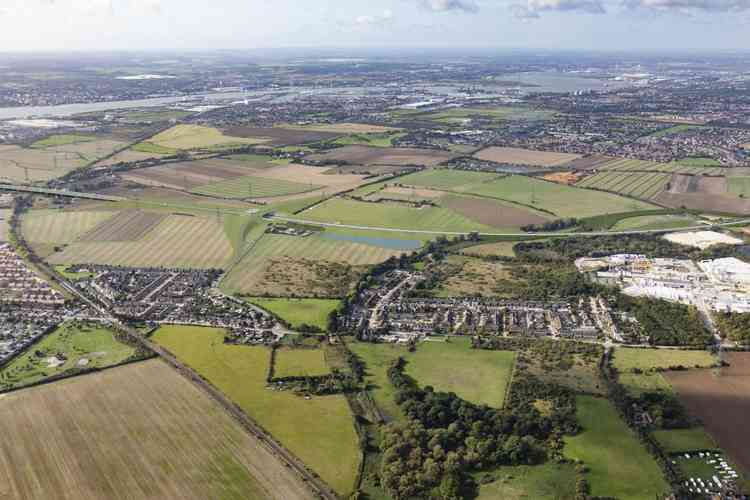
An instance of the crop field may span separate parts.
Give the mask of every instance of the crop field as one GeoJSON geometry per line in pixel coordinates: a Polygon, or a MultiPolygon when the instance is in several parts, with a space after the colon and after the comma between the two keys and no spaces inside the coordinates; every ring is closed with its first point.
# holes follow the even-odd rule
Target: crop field
{"type": "Polygon", "coordinates": [[[214,128],[196,125],[179,124],[149,139],[147,143],[153,144],[157,146],[174,150],[190,150],[222,148],[226,148],[241,145],[261,144],[268,141],[267,139],[257,139],[238,136],[234,136],[230,134],[226,135],[219,130],[214,128]]]}
{"type": "MultiPolygon", "coordinates": [[[[499,479],[492,482],[479,481],[479,493],[475,500],[574,500],[576,496],[576,489],[577,475],[573,464],[558,464],[550,463],[536,466],[504,466],[493,470],[488,474],[499,479]]],[[[486,473],[478,473],[477,478],[482,479],[486,473]]]]}
{"type": "Polygon", "coordinates": [[[580,155],[574,154],[543,151],[528,150],[524,149],[507,147],[490,147],[479,152],[474,155],[477,159],[499,163],[505,163],[546,167],[561,166],[580,158],[580,155]]]}
{"type": "Polygon", "coordinates": [[[217,159],[164,164],[159,166],[133,170],[127,173],[124,178],[144,185],[161,186],[177,189],[189,190],[199,186],[252,174],[253,170],[246,168],[248,164],[217,159]]]}
{"type": "Polygon", "coordinates": [[[91,136],[71,134],[59,134],[57,135],[52,135],[41,140],[35,142],[29,147],[36,148],[43,148],[68,145],[92,141],[96,139],[91,136]]]}
{"type": "Polygon", "coordinates": [[[550,215],[499,200],[482,198],[470,196],[448,196],[439,202],[441,206],[480,224],[500,229],[515,228],[531,224],[542,224],[550,219],[550,215]]]}
{"type": "Polygon", "coordinates": [[[728,193],[741,197],[750,197],[750,177],[727,177],[727,189],[728,193]]]}
{"type": "Polygon", "coordinates": [[[53,149],[40,149],[22,148],[18,146],[0,146],[0,179],[12,182],[37,181],[44,181],[59,177],[85,164],[83,160],[76,154],[68,152],[59,152],[53,149]]]}
{"type": "Polygon", "coordinates": [[[345,290],[348,282],[356,277],[351,275],[352,270],[342,275],[335,275],[334,272],[340,271],[341,265],[352,266],[364,266],[380,263],[392,256],[400,256],[404,251],[367,244],[332,240],[317,236],[302,238],[281,235],[265,234],[249,253],[230,272],[222,283],[222,287],[230,293],[240,293],[254,296],[265,294],[282,297],[294,296],[305,297],[313,293],[317,296],[342,297],[342,284],[345,290]],[[335,283],[327,283],[332,278],[341,282],[335,283]]]}
{"type": "MultiPolygon", "coordinates": [[[[160,154],[141,151],[141,145],[137,145],[130,149],[118,153],[108,158],[101,160],[94,165],[97,167],[104,167],[126,162],[135,162],[142,161],[154,158],[159,158],[176,153],[169,150],[171,152],[164,154],[160,154]]],[[[150,150],[156,148],[147,148],[150,150]]]]}
{"type": "Polygon", "coordinates": [[[472,194],[490,197],[513,202],[551,213],[558,217],[573,217],[582,218],[611,213],[616,213],[652,209],[656,207],[647,203],[618,196],[613,194],[593,191],[540,180],[524,176],[518,176],[514,175],[485,183],[472,189],[472,194]]]}
{"type": "Polygon", "coordinates": [[[455,337],[446,342],[437,340],[420,343],[415,353],[406,356],[407,363],[406,372],[417,380],[420,386],[433,386],[437,391],[454,392],[461,398],[473,403],[498,408],[503,406],[506,386],[510,381],[516,354],[512,352],[471,349],[470,338],[455,337]]]}
{"type": "Polygon", "coordinates": [[[568,168],[578,171],[583,171],[596,170],[602,168],[610,162],[614,160],[614,158],[602,155],[592,154],[594,155],[585,156],[572,161],[565,166],[568,168]]]}
{"type": "Polygon", "coordinates": [[[724,195],[727,191],[727,178],[723,177],[709,177],[692,175],[678,174],[673,174],[670,180],[669,192],[674,193],[699,193],[717,195],[724,195]]]}
{"type": "Polygon", "coordinates": [[[701,167],[712,166],[721,167],[721,162],[712,158],[704,157],[687,157],[676,161],[678,165],[690,167],[701,167]]]}
{"type": "Polygon", "coordinates": [[[333,140],[344,134],[341,133],[315,130],[303,128],[275,127],[270,127],[266,128],[260,127],[236,126],[225,130],[225,133],[231,136],[245,138],[252,141],[261,142],[266,146],[273,147],[278,147],[299,145],[324,141],[333,140]]]}
{"type": "Polygon", "coordinates": [[[220,498],[230,500],[271,498],[300,500],[312,498],[304,485],[261,444],[237,424],[211,399],[171,368],[159,361],[152,360],[14,393],[0,399],[0,415],[4,431],[0,436],[0,496],[7,498],[38,498],[65,500],[180,498],[191,499],[220,498]]]}
{"type": "Polygon", "coordinates": [[[71,243],[83,235],[115,216],[116,212],[106,211],[72,211],[50,210],[33,210],[23,216],[21,229],[27,241],[31,243],[41,243],[60,244],[71,243]]]}
{"type": "Polygon", "coordinates": [[[329,374],[330,370],[326,364],[324,350],[321,348],[281,348],[276,350],[274,372],[274,378],[279,378],[303,376],[309,377],[322,376],[329,374]]]}
{"type": "Polygon", "coordinates": [[[250,302],[263,308],[269,311],[289,324],[294,328],[298,328],[302,325],[307,325],[316,327],[323,331],[327,331],[329,314],[337,309],[341,301],[334,299],[320,299],[308,298],[300,299],[278,298],[265,298],[259,297],[249,299],[250,302]]]}
{"type": "Polygon", "coordinates": [[[717,448],[715,443],[702,427],[695,427],[697,428],[657,430],[652,433],[654,437],[664,449],[668,453],[674,453],[697,450],[708,450],[717,448]]]}
{"type": "Polygon", "coordinates": [[[291,130],[305,131],[326,132],[341,134],[363,134],[386,133],[397,131],[398,129],[391,127],[359,123],[337,123],[333,124],[317,124],[300,126],[288,125],[284,125],[283,128],[291,130]]]}
{"type": "Polygon", "coordinates": [[[397,183],[409,186],[413,186],[430,188],[451,191],[465,192],[470,191],[473,186],[485,183],[502,177],[501,175],[494,173],[464,171],[444,168],[425,170],[399,178],[397,183]]]}
{"type": "Polygon", "coordinates": [[[53,264],[105,264],[133,267],[172,267],[206,269],[211,268],[222,268],[227,265],[234,251],[225,233],[223,221],[210,217],[197,217],[171,214],[164,219],[144,236],[135,241],[123,241],[101,242],[78,241],[66,246],[62,252],[55,253],[47,259],[53,264]]]}
{"type": "Polygon", "coordinates": [[[593,188],[605,190],[643,199],[652,199],[668,187],[672,174],[653,172],[655,173],[621,173],[616,172],[602,172],[586,178],[578,182],[576,186],[588,188],[593,188]]]}
{"type": "Polygon", "coordinates": [[[360,145],[376,147],[389,148],[394,146],[394,141],[406,135],[405,133],[399,132],[370,133],[356,133],[345,136],[332,141],[332,144],[341,146],[360,145]]]}
{"type": "Polygon", "coordinates": [[[656,215],[650,216],[629,217],[621,220],[609,229],[613,231],[646,230],[669,229],[679,229],[689,227],[698,226],[699,222],[694,218],[688,216],[670,215],[656,215]]]}
{"type": "Polygon", "coordinates": [[[723,175],[727,169],[709,166],[699,166],[686,164],[677,162],[669,163],[661,163],[643,160],[624,158],[617,158],[596,166],[597,170],[627,172],[653,172],[676,173],[698,175],[706,174],[713,175],[723,175]]]}
{"type": "Polygon", "coordinates": [[[633,433],[620,418],[613,406],[605,399],[588,396],[577,396],[577,417],[584,431],[576,436],[565,438],[565,447],[564,452],[567,457],[583,461],[590,471],[586,476],[591,486],[592,496],[613,497],[623,500],[642,500],[648,498],[655,498],[669,491],[669,485],[664,481],[660,468],[633,433]]]}
{"type": "Polygon", "coordinates": [[[244,176],[202,186],[191,190],[192,193],[231,199],[258,199],[305,193],[318,190],[321,186],[255,176],[244,176]]]}
{"type": "Polygon", "coordinates": [[[660,193],[653,201],[664,206],[680,209],[682,207],[693,210],[700,210],[708,212],[716,212],[729,213],[741,215],[747,215],[750,211],[750,200],[739,198],[736,196],[728,194],[713,194],[704,192],[686,193],[679,193],[669,191],[660,193]]]}
{"type": "Polygon", "coordinates": [[[301,213],[299,217],[303,219],[315,221],[359,226],[440,231],[448,231],[463,232],[492,230],[492,228],[479,223],[448,209],[437,207],[416,208],[394,203],[371,203],[339,198],[334,198],[301,213]]]}
{"type": "Polygon", "coordinates": [[[436,150],[412,148],[384,148],[361,146],[344,146],[325,153],[310,155],[308,159],[313,160],[332,162],[342,162],[357,165],[376,165],[399,166],[413,165],[420,166],[436,166],[458,156],[457,154],[436,150]]]}
{"type": "Polygon", "coordinates": [[[24,386],[35,383],[50,377],[68,373],[74,373],[78,369],[102,368],[118,364],[126,360],[135,353],[135,349],[116,340],[112,331],[96,325],[85,324],[65,323],[33,345],[22,355],[0,370],[0,389],[5,390],[24,386]]]}
{"type": "Polygon", "coordinates": [[[224,332],[219,329],[191,327],[162,327],[153,335],[153,340],[165,347],[204,377],[231,399],[244,411],[312,469],[341,495],[345,497],[353,490],[361,455],[351,413],[345,398],[340,395],[303,398],[288,391],[269,389],[266,381],[270,360],[270,350],[261,346],[243,346],[224,344],[224,332]]]}
{"type": "Polygon", "coordinates": [[[139,210],[125,210],[118,213],[114,216],[100,223],[95,227],[81,236],[77,241],[86,242],[102,242],[133,241],[138,240],[146,235],[163,221],[167,217],[164,213],[146,212],[139,210]]]}
{"type": "Polygon", "coordinates": [[[701,419],[706,430],[717,443],[746,473],[750,472],[750,446],[748,433],[740,431],[746,424],[747,416],[750,411],[750,354],[743,352],[725,353],[725,360],[731,365],[717,370],[695,370],[668,372],[666,376],[692,415],[701,419]]]}
{"type": "Polygon", "coordinates": [[[622,348],[615,351],[613,366],[621,372],[637,369],[644,371],[654,369],[667,369],[680,366],[687,368],[702,367],[713,367],[718,361],[715,355],[707,351],[692,350],[654,349],[622,348]]]}

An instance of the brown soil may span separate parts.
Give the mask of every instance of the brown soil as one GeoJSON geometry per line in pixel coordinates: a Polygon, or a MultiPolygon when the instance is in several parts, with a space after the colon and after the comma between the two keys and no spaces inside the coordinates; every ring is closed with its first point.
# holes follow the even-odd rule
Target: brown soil
{"type": "Polygon", "coordinates": [[[583,175],[571,172],[558,172],[544,175],[543,179],[562,184],[571,185],[575,184],[583,175]]]}
{"type": "Polygon", "coordinates": [[[529,224],[539,224],[548,221],[545,218],[521,207],[514,207],[500,204],[494,201],[477,198],[467,197],[450,197],[440,204],[471,219],[486,225],[500,228],[517,227],[529,224]]]}
{"type": "Polygon", "coordinates": [[[689,193],[701,193],[722,195],[727,193],[727,187],[726,178],[719,177],[694,176],[679,174],[674,174],[671,179],[669,192],[678,194],[689,193]]]}
{"type": "Polygon", "coordinates": [[[490,147],[475,154],[475,157],[481,160],[502,163],[529,165],[545,167],[558,166],[566,164],[578,159],[581,155],[543,151],[528,150],[519,148],[503,147],[490,147]]]}
{"type": "Polygon", "coordinates": [[[249,138],[267,138],[271,140],[265,144],[272,146],[282,146],[303,144],[335,139],[345,134],[307,130],[294,130],[282,128],[244,127],[238,126],[223,130],[224,134],[232,137],[249,138]]]}
{"type": "Polygon", "coordinates": [[[343,162],[353,165],[376,165],[399,166],[407,165],[430,166],[436,166],[458,156],[457,154],[439,150],[408,148],[384,148],[361,146],[346,146],[326,153],[308,156],[312,160],[334,162],[343,162]]]}
{"type": "Polygon", "coordinates": [[[663,192],[653,199],[656,203],[673,208],[680,208],[684,206],[689,209],[722,212],[737,214],[750,214],[750,200],[745,200],[726,194],[692,193],[685,193],[663,192]]]}
{"type": "Polygon", "coordinates": [[[747,419],[750,414],[750,353],[728,353],[725,358],[731,366],[723,368],[718,372],[711,370],[667,371],[666,376],[690,412],[701,419],[706,429],[717,442],[746,473],[750,473],[750,435],[747,431],[747,419]]]}
{"type": "Polygon", "coordinates": [[[201,160],[197,161],[176,163],[135,170],[127,173],[124,178],[147,185],[155,185],[187,190],[228,179],[254,174],[258,171],[248,164],[244,165],[240,162],[233,162],[225,160],[201,160]]]}
{"type": "Polygon", "coordinates": [[[592,155],[576,159],[565,166],[575,170],[594,170],[615,159],[615,158],[602,155],[592,155]]]}
{"type": "Polygon", "coordinates": [[[166,216],[165,214],[139,211],[140,210],[126,210],[101,223],[80,238],[81,241],[98,242],[127,241],[136,241],[145,235],[152,229],[158,225],[166,216]]]}

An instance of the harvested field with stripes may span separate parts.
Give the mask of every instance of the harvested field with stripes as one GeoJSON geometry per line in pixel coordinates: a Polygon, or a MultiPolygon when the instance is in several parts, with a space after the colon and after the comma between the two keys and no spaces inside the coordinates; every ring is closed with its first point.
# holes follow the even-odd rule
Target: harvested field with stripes
{"type": "Polygon", "coordinates": [[[618,158],[597,166],[597,170],[608,170],[630,172],[656,172],[679,173],[698,175],[725,175],[728,170],[720,167],[682,165],[678,163],[661,163],[642,160],[623,158],[618,158]]]}
{"type": "Polygon", "coordinates": [[[124,178],[141,184],[153,186],[162,186],[177,189],[189,190],[200,186],[249,175],[254,173],[253,162],[234,161],[217,159],[165,164],[160,166],[134,170],[127,173],[124,178]]]}
{"type": "Polygon", "coordinates": [[[350,281],[355,279],[361,270],[357,268],[382,262],[393,256],[401,255],[402,251],[365,244],[324,239],[321,235],[302,238],[280,235],[264,234],[249,253],[235,266],[222,282],[222,288],[231,293],[239,293],[255,296],[265,293],[274,296],[309,296],[313,291],[315,296],[340,297],[350,281]]]}
{"type": "Polygon", "coordinates": [[[649,173],[640,173],[630,172],[624,173],[607,171],[595,174],[578,182],[576,186],[589,188],[593,188],[605,190],[643,199],[652,199],[668,187],[670,181],[672,176],[667,173],[661,173],[657,172],[649,173]]]}
{"type": "Polygon", "coordinates": [[[546,167],[561,166],[580,158],[580,155],[575,154],[551,152],[547,151],[539,151],[508,147],[490,147],[478,152],[474,155],[477,159],[499,163],[505,163],[546,167]]]}
{"type": "Polygon", "coordinates": [[[144,236],[135,241],[113,241],[109,242],[79,241],[69,244],[60,252],[55,253],[48,258],[51,264],[107,264],[134,267],[173,267],[205,269],[210,268],[222,268],[227,265],[234,253],[232,246],[225,233],[223,220],[218,221],[213,217],[197,217],[172,214],[163,219],[144,236]]]}
{"type": "Polygon", "coordinates": [[[125,210],[99,224],[90,231],[80,237],[79,241],[92,242],[123,241],[135,241],[146,235],[149,231],[156,227],[166,216],[165,214],[135,210],[125,210]]]}
{"type": "Polygon", "coordinates": [[[72,211],[50,210],[35,210],[23,216],[22,223],[22,231],[26,240],[31,243],[44,243],[61,244],[70,243],[115,216],[116,212],[106,211],[72,211]]]}
{"type": "Polygon", "coordinates": [[[721,195],[727,193],[727,178],[723,177],[712,177],[677,174],[673,174],[670,180],[670,186],[669,191],[673,193],[701,193],[721,195]]]}
{"type": "Polygon", "coordinates": [[[0,436],[0,498],[41,498],[57,500],[132,499],[174,498],[189,499],[222,498],[227,499],[308,499],[312,497],[302,482],[285,467],[255,438],[246,432],[212,400],[162,361],[152,360],[10,394],[0,399],[0,415],[4,431],[0,436]]]}

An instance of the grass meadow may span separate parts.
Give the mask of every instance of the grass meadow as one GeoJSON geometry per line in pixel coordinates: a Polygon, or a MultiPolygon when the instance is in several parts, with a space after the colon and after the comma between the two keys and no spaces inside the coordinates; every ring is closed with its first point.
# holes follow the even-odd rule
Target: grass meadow
{"type": "Polygon", "coordinates": [[[289,324],[294,328],[298,328],[304,324],[316,327],[323,331],[327,331],[329,314],[339,306],[341,300],[333,299],[325,299],[305,298],[301,299],[289,298],[269,298],[257,297],[248,299],[248,301],[267,310],[289,324]]]}

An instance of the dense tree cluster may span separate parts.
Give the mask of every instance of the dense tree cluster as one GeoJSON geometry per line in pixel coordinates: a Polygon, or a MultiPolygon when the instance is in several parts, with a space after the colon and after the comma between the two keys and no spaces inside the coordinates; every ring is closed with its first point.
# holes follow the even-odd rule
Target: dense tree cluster
{"type": "Polygon", "coordinates": [[[552,232],[570,228],[577,226],[579,222],[577,218],[564,218],[562,219],[558,219],[540,224],[530,224],[521,227],[522,231],[527,232],[552,232]]]}
{"type": "Polygon", "coordinates": [[[733,341],[745,344],[750,343],[750,313],[719,313],[714,316],[721,334],[733,341]]]}
{"type": "Polygon", "coordinates": [[[408,420],[401,424],[390,424],[383,429],[380,446],[382,453],[380,472],[380,483],[394,499],[416,498],[459,499],[475,487],[468,473],[497,465],[536,464],[544,462],[554,447],[549,444],[565,432],[574,430],[575,416],[572,423],[566,415],[541,415],[532,404],[524,404],[510,412],[468,403],[452,393],[437,392],[431,387],[420,388],[404,371],[406,363],[401,357],[389,369],[388,376],[396,391],[396,400],[408,420]]]}
{"type": "Polygon", "coordinates": [[[650,342],[655,345],[673,345],[703,347],[712,342],[712,334],[706,328],[698,310],[692,306],[644,297],[634,298],[618,293],[613,304],[618,310],[633,314],[639,322],[641,328],[649,337],[650,342]]]}

